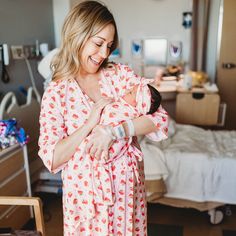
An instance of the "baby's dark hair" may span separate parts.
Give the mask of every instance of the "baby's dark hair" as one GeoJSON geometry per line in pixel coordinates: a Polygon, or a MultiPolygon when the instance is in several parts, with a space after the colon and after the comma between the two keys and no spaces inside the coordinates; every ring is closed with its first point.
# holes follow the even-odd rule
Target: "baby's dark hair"
{"type": "Polygon", "coordinates": [[[161,103],[162,98],[160,94],[157,89],[156,89],[150,85],[148,84],[149,89],[151,94],[151,104],[149,112],[146,114],[152,114],[157,111],[157,110],[159,107],[161,103]]]}

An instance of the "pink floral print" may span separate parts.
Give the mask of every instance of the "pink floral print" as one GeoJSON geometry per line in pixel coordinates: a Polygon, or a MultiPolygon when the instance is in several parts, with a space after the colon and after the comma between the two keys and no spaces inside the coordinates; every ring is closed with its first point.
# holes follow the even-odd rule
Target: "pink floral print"
{"type": "MultiPolygon", "coordinates": [[[[87,161],[88,155],[85,154],[85,141],[80,144],[74,154],[69,161],[65,163],[55,170],[52,170],[52,164],[54,148],[57,142],[71,134],[85,123],[89,115],[93,101],[85,94],[81,90],[76,82],[73,78],[68,78],[67,80],[51,82],[44,94],[41,107],[40,122],[39,154],[48,170],[54,173],[62,170],[63,191],[64,235],[72,236],[109,236],[107,235],[126,236],[132,235],[139,236],[143,236],[147,235],[146,203],[145,196],[143,161],[143,157],[141,151],[133,144],[131,139],[124,140],[125,143],[115,143],[110,151],[111,160],[105,164],[98,162],[92,158],[90,162],[87,161]],[[88,181],[90,177],[94,181],[88,181]],[[97,175],[91,176],[92,172],[97,175]],[[105,182],[107,185],[101,185],[105,182]]],[[[112,68],[103,69],[101,77],[99,81],[101,95],[114,98],[117,101],[129,90],[134,86],[141,83],[144,78],[136,76],[132,70],[127,66],[119,64],[115,64],[112,68]]],[[[167,137],[167,114],[164,109],[160,107],[153,115],[145,115],[153,121],[158,129],[156,133],[148,134],[151,138],[158,141],[167,137]]],[[[113,104],[115,109],[109,111],[107,116],[114,116],[109,120],[102,116],[102,122],[114,122],[114,117],[122,119],[139,116],[140,114],[137,110],[129,108],[117,117],[116,110],[116,106],[121,104],[117,102],[113,104]]]]}

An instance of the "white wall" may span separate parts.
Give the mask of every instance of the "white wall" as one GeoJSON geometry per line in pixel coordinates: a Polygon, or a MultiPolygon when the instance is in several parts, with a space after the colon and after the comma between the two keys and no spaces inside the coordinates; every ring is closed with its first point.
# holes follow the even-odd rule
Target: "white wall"
{"type": "Polygon", "coordinates": [[[182,13],[186,11],[191,11],[192,4],[190,0],[118,0],[104,0],[103,2],[105,3],[114,15],[118,27],[119,35],[122,45],[122,61],[130,63],[132,61],[131,54],[131,39],[143,39],[153,37],[162,37],[172,41],[178,40],[183,42],[183,59],[188,60],[190,45],[190,30],[183,29],[182,22],[182,13]]]}
{"type": "MultiPolygon", "coordinates": [[[[188,62],[190,51],[190,33],[191,29],[184,29],[182,26],[182,13],[186,11],[191,11],[192,7],[192,0],[115,0],[103,0],[113,14],[117,23],[122,46],[122,58],[119,60],[126,63],[132,64],[131,49],[131,39],[142,39],[152,37],[162,37],[166,38],[170,41],[178,40],[183,42],[183,60],[188,62]]],[[[220,0],[214,0],[211,4],[210,17],[207,54],[207,62],[206,69],[209,76],[213,82],[215,79],[216,63],[217,53],[217,39],[219,11],[220,0]]],[[[62,24],[66,15],[71,6],[82,0],[53,0],[54,10],[55,36],[56,46],[58,46],[60,41],[60,35],[62,24]]]]}
{"type": "MultiPolygon", "coordinates": [[[[186,11],[191,11],[192,5],[190,0],[114,0],[103,0],[113,14],[117,24],[122,46],[122,56],[121,61],[127,63],[132,64],[131,51],[131,39],[141,39],[153,37],[163,37],[173,41],[178,40],[183,42],[183,58],[186,62],[189,58],[190,42],[190,29],[185,30],[182,26],[182,13],[186,11]]],[[[59,28],[61,28],[65,15],[69,8],[69,0],[54,0],[55,35],[56,45],[58,46],[60,38],[60,32],[59,28]]],[[[74,0],[72,1],[74,5],[74,0]]]]}
{"type": "Polygon", "coordinates": [[[207,46],[206,65],[206,70],[211,81],[215,81],[216,73],[216,63],[218,55],[217,54],[218,35],[219,19],[219,15],[221,0],[215,0],[211,2],[210,14],[209,19],[208,38],[207,42],[207,46]]]}
{"type": "MultiPolygon", "coordinates": [[[[20,0],[22,1],[14,0],[0,0],[0,43],[8,43],[9,48],[13,45],[35,45],[37,39],[41,43],[48,43],[50,48],[55,47],[54,43],[53,20],[53,7],[52,0],[20,0]]],[[[10,63],[7,67],[7,70],[10,77],[9,83],[4,83],[0,79],[0,100],[3,95],[10,91],[15,93],[20,104],[25,103],[25,95],[20,91],[19,86],[20,86],[26,89],[30,86],[32,86],[26,64],[24,60],[13,60],[10,52],[10,63]]],[[[35,79],[37,88],[42,94],[43,90],[43,78],[37,72],[38,59],[30,59],[30,62],[35,79]]],[[[0,67],[0,74],[1,72],[1,65],[0,67]]]]}
{"type": "Polygon", "coordinates": [[[53,8],[54,26],[55,44],[56,47],[58,47],[60,42],[60,38],[61,30],[64,20],[64,19],[66,15],[69,11],[70,7],[70,1],[68,0],[53,0],[53,8]]]}

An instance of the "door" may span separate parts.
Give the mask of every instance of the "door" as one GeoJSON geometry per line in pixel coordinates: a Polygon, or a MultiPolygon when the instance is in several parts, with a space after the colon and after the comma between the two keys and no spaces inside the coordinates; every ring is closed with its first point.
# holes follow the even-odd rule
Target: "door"
{"type": "Polygon", "coordinates": [[[217,67],[217,85],[218,85],[221,98],[221,101],[226,103],[227,105],[226,115],[225,126],[226,129],[236,129],[236,42],[236,0],[223,0],[223,16],[222,29],[221,42],[219,54],[219,59],[217,67]]]}

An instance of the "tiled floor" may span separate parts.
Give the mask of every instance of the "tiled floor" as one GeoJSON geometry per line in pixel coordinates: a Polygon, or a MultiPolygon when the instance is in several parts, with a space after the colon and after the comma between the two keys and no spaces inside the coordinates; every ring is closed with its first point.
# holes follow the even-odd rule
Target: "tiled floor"
{"type": "Polygon", "coordinates": [[[63,222],[62,203],[62,199],[60,195],[52,194],[44,194],[40,196],[42,198],[43,202],[43,207],[45,223],[46,232],[46,236],[63,236],[63,222]]]}
{"type": "MultiPolygon", "coordinates": [[[[223,220],[221,224],[216,225],[212,225],[210,222],[209,216],[207,212],[200,212],[194,209],[178,208],[171,207],[157,204],[148,204],[148,220],[150,223],[154,223],[176,225],[180,225],[184,228],[183,232],[183,236],[222,236],[222,230],[227,229],[236,230],[236,206],[230,206],[233,214],[230,216],[225,215],[223,220]]],[[[226,209],[222,208],[223,212],[226,209]]]]}
{"type": "MultiPolygon", "coordinates": [[[[179,225],[184,226],[184,236],[222,236],[222,229],[227,229],[236,230],[236,206],[230,206],[233,214],[230,216],[225,216],[222,223],[218,225],[213,225],[209,223],[209,217],[207,212],[200,212],[196,210],[192,209],[185,209],[177,208],[156,204],[148,204],[148,222],[153,223],[165,224],[170,225],[179,225]]],[[[61,197],[57,195],[48,195],[46,198],[44,195],[44,212],[45,218],[46,232],[47,236],[63,236],[62,225],[62,218],[61,197]]]]}

